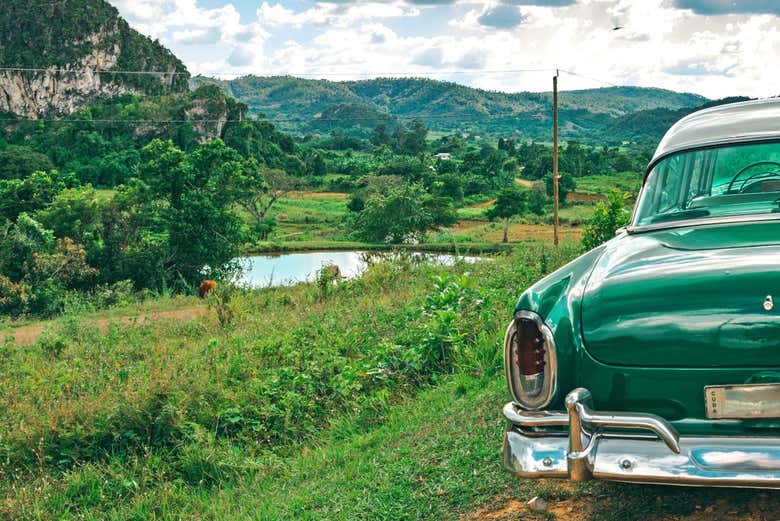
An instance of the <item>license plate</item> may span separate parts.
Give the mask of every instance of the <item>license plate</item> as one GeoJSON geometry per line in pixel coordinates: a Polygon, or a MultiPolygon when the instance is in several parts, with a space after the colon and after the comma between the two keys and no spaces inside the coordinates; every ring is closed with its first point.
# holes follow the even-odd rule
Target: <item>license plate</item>
{"type": "Polygon", "coordinates": [[[707,419],[743,419],[766,418],[780,418],[780,383],[774,384],[717,385],[705,387],[705,400],[707,419]]]}

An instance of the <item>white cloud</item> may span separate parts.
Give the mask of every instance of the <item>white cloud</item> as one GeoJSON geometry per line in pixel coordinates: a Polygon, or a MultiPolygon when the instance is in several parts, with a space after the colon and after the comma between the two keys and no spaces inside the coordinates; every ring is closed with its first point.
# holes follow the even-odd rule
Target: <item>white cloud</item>
{"type": "Polygon", "coordinates": [[[610,83],[643,85],[698,92],[713,97],[740,94],[757,96],[774,94],[780,75],[780,70],[766,65],[768,57],[780,56],[780,18],[756,0],[750,9],[737,9],[719,0],[717,12],[707,16],[705,3],[692,0],[535,0],[464,0],[312,1],[307,9],[293,8],[283,0],[225,0],[221,6],[209,9],[199,6],[198,0],[111,0],[134,27],[170,46],[194,72],[238,71],[243,73],[320,75],[336,79],[362,78],[385,74],[428,75],[495,90],[549,90],[552,72],[499,72],[539,68],[563,68],[601,81],[563,74],[560,83],[562,89],[598,87],[610,83]],[[449,74],[454,69],[464,73],[449,74]]]}
{"type": "Polygon", "coordinates": [[[221,31],[219,27],[211,27],[206,29],[199,29],[176,31],[173,34],[173,41],[183,44],[213,44],[219,42],[222,36],[221,31]]]}
{"type": "Polygon", "coordinates": [[[325,28],[337,27],[348,28],[357,22],[367,20],[375,20],[420,15],[420,10],[411,6],[407,6],[400,2],[331,3],[319,2],[316,7],[297,12],[277,2],[271,3],[264,1],[257,10],[257,15],[260,22],[270,26],[282,26],[301,27],[307,24],[311,24],[325,28]]]}

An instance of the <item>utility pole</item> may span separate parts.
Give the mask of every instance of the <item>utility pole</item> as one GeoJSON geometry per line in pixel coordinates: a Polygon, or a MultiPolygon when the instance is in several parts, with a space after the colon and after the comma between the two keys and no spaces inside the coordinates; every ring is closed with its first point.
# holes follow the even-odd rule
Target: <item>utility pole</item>
{"type": "Polygon", "coordinates": [[[558,165],[558,92],[557,88],[558,84],[558,71],[556,68],[556,73],[553,79],[553,171],[554,205],[554,244],[556,247],[559,243],[559,236],[558,232],[559,226],[559,188],[558,184],[559,180],[558,165]]]}

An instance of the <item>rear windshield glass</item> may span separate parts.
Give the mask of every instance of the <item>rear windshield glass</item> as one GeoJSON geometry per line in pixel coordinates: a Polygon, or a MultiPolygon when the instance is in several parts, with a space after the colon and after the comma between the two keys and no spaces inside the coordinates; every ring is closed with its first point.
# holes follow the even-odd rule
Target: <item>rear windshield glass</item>
{"type": "Polygon", "coordinates": [[[741,215],[780,213],[780,143],[763,143],[748,145],[734,145],[711,149],[679,153],[662,160],[649,173],[638,202],[633,224],[639,226],[682,220],[741,215]]]}

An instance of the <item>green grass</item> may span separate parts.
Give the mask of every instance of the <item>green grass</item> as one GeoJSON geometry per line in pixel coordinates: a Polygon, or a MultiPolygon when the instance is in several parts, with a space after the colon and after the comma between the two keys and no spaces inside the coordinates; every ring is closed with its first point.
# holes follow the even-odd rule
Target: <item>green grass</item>
{"type": "MultiPolygon", "coordinates": [[[[211,498],[216,492],[251,476],[274,475],[301,447],[317,441],[329,425],[335,430],[345,421],[356,421],[368,428],[382,423],[386,408],[428,387],[443,371],[496,376],[500,367],[499,341],[518,289],[540,275],[538,246],[489,262],[442,267],[401,261],[374,265],[362,278],[333,287],[309,285],[237,293],[229,305],[237,319],[223,330],[212,315],[189,322],[154,322],[142,325],[113,324],[106,333],[72,313],[54,322],[34,347],[3,346],[0,366],[0,517],[55,519],[64,511],[83,517],[132,519],[154,505],[164,505],[168,511],[153,510],[158,518],[185,517],[194,497],[211,498]],[[188,494],[184,503],[169,495],[176,491],[188,494]]],[[[547,269],[564,259],[549,251],[547,269]]]]}
{"type": "MultiPolygon", "coordinates": [[[[574,203],[570,202],[560,208],[559,213],[559,222],[569,224],[584,225],[592,218],[596,204],[590,203],[574,203]]],[[[552,215],[551,213],[545,216],[547,221],[551,223],[552,215]]]]}
{"type": "MultiPolygon", "coordinates": [[[[487,262],[448,268],[398,262],[377,264],[361,279],[326,288],[312,284],[235,294],[229,304],[236,319],[223,330],[211,315],[188,323],[118,324],[103,334],[73,314],[51,323],[47,334],[36,346],[21,348],[7,344],[0,349],[0,514],[1,519],[83,519],[128,521],[137,519],[388,520],[456,519],[479,510],[501,508],[511,499],[523,502],[538,494],[554,505],[568,502],[594,521],[633,519],[668,519],[711,507],[772,516],[780,506],[780,496],[751,491],[698,490],[599,483],[576,485],[515,479],[499,468],[502,427],[500,408],[508,398],[501,372],[501,336],[513,303],[521,289],[574,254],[574,247],[546,251],[546,265],[541,265],[538,245],[487,262]],[[446,361],[433,356],[445,347],[446,361]]],[[[522,513],[517,519],[555,519],[553,513],[522,513]]]]}
{"type": "Polygon", "coordinates": [[[319,241],[347,240],[348,231],[343,224],[345,218],[349,212],[346,206],[348,200],[341,198],[309,196],[304,197],[297,195],[282,197],[273,207],[271,213],[277,217],[278,225],[271,235],[270,240],[278,242],[319,241]],[[278,219],[279,215],[285,215],[286,219],[278,219]]]}
{"type": "Polygon", "coordinates": [[[460,220],[474,220],[487,221],[485,214],[487,207],[482,207],[466,206],[468,207],[457,208],[457,218],[460,220]]]}
{"type": "Polygon", "coordinates": [[[595,195],[606,195],[612,190],[617,189],[635,195],[638,193],[642,182],[642,174],[631,172],[624,172],[619,174],[609,175],[593,175],[582,177],[576,179],[577,185],[576,191],[579,193],[595,195]]]}

